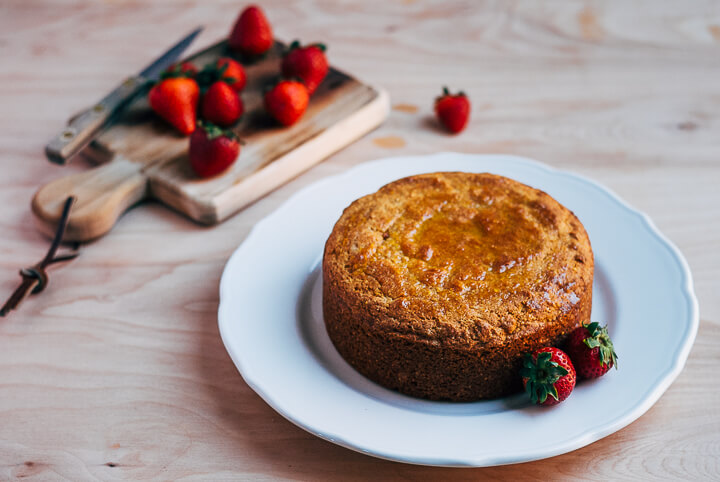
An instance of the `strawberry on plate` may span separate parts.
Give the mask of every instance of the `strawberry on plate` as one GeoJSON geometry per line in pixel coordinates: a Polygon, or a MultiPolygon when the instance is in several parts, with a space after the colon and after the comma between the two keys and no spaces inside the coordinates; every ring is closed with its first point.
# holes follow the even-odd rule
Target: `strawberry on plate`
{"type": "Polygon", "coordinates": [[[200,121],[196,130],[190,138],[189,157],[191,168],[200,178],[206,178],[218,175],[228,169],[236,160],[240,151],[240,143],[233,132],[224,130],[210,123],[200,121]]]}
{"type": "Polygon", "coordinates": [[[196,116],[199,93],[198,83],[192,78],[181,76],[167,78],[154,85],[148,94],[148,100],[151,107],[157,114],[168,122],[184,135],[190,135],[196,128],[196,116]]]}
{"type": "Polygon", "coordinates": [[[525,390],[533,403],[544,406],[554,405],[566,400],[576,386],[576,373],[573,365],[568,355],[560,349],[553,347],[545,347],[536,351],[531,355],[526,355],[520,374],[522,378],[525,390]]]}
{"type": "Polygon", "coordinates": [[[291,80],[281,80],[272,89],[265,93],[264,100],[266,111],[276,120],[281,124],[288,126],[292,125],[300,119],[306,110],[309,102],[309,96],[307,88],[303,83],[291,80]]]}
{"type": "Polygon", "coordinates": [[[606,327],[601,327],[599,323],[593,322],[576,328],[570,335],[567,342],[566,349],[576,368],[577,374],[583,378],[597,378],[608,372],[611,367],[617,368],[617,357],[606,327]]]}
{"type": "Polygon", "coordinates": [[[306,86],[310,95],[312,95],[328,73],[329,68],[327,59],[325,53],[326,49],[325,45],[319,43],[303,46],[296,40],[290,46],[288,52],[283,59],[281,67],[283,75],[288,78],[296,78],[302,81],[306,86]]]}
{"type": "Polygon", "coordinates": [[[244,110],[243,102],[237,92],[227,83],[223,81],[215,81],[203,95],[201,103],[201,115],[204,120],[222,127],[227,127],[238,121],[244,110]]]}
{"type": "Polygon", "coordinates": [[[461,91],[457,94],[451,94],[447,87],[443,87],[443,93],[440,97],[436,98],[434,107],[436,115],[441,125],[445,127],[450,133],[458,133],[465,129],[468,122],[470,113],[470,103],[468,98],[465,93],[461,91]]]}
{"type": "Polygon", "coordinates": [[[228,42],[231,49],[236,50],[242,53],[253,56],[261,55],[271,48],[273,44],[273,36],[272,29],[262,9],[255,5],[251,5],[244,9],[238,18],[231,32],[228,42]]]}

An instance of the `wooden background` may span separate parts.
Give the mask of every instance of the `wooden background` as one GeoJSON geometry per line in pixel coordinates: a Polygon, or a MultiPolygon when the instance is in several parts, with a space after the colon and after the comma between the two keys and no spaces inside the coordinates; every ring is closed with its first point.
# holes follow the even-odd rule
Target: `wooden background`
{"type": "MultiPolygon", "coordinates": [[[[263,1],[279,38],[326,42],[332,63],[390,91],[394,109],[384,126],[216,228],[203,228],[154,203],[131,210],[108,237],[83,248],[79,260],[52,272],[49,289],[0,322],[0,479],[155,479],[160,480],[418,478],[619,478],[720,479],[720,386],[717,382],[720,335],[720,2],[696,0],[528,1],[439,2],[402,0],[356,1],[263,1]],[[656,405],[630,426],[590,446],[549,460],[504,467],[460,470],[412,466],[370,458],[313,437],[276,414],[242,380],[220,342],[216,321],[219,276],[227,258],[255,223],[302,187],[363,161],[393,155],[441,151],[516,153],[589,176],[609,186],[634,206],[650,214],[662,231],[679,246],[691,265],[701,308],[700,330],[685,370],[656,405]],[[431,120],[432,101],[444,83],[470,93],[474,108],[470,128],[457,138],[440,133],[431,120]]],[[[126,75],[136,71],[177,38],[200,23],[207,27],[194,46],[195,51],[225,36],[242,4],[181,1],[4,0],[0,5],[0,166],[0,293],[8,295],[18,282],[17,269],[37,262],[49,245],[33,226],[28,202],[38,186],[63,174],[88,168],[81,162],[62,168],[46,163],[42,148],[70,115],[98,99],[126,75]]]]}

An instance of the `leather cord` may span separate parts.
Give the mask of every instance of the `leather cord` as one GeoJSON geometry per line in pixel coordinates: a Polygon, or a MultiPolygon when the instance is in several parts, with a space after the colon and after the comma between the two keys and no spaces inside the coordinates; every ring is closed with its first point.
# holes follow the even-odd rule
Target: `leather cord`
{"type": "Polygon", "coordinates": [[[42,292],[47,285],[49,280],[46,268],[53,264],[74,259],[80,254],[76,251],[80,245],[76,243],[73,247],[73,252],[64,255],[56,256],[57,251],[62,241],[68,222],[70,211],[76,199],[74,196],[69,196],[65,202],[61,218],[58,225],[55,236],[47,253],[43,259],[38,263],[30,267],[20,270],[22,281],[20,285],[13,293],[0,310],[0,316],[5,317],[11,310],[16,310],[23,301],[31,294],[36,294],[42,292]]]}

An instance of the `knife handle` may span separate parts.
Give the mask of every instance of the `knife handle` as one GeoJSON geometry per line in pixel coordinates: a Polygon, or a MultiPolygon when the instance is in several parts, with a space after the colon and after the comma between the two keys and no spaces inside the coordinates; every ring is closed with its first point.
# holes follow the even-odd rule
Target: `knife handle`
{"type": "Polygon", "coordinates": [[[134,97],[147,80],[140,76],[130,76],[122,84],[91,108],[83,112],[71,120],[66,128],[51,140],[46,146],[45,151],[49,160],[59,164],[63,164],[87,145],[115,112],[134,97]]]}
{"type": "Polygon", "coordinates": [[[70,212],[64,238],[65,242],[86,242],[98,238],[108,232],[114,225],[117,220],[126,210],[146,198],[149,194],[147,175],[143,171],[144,164],[132,162],[117,155],[111,162],[85,171],[57,179],[41,187],[34,195],[31,206],[37,225],[41,232],[52,237],[62,216],[63,205],[69,196],[74,196],[76,201],[70,212]]]}

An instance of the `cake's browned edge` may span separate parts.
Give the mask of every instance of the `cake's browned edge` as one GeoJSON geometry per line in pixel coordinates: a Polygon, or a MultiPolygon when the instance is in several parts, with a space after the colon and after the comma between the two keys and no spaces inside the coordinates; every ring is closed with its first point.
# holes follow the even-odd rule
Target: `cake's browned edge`
{"type": "MultiPolygon", "coordinates": [[[[408,332],[401,333],[392,329],[399,320],[381,306],[368,302],[356,292],[348,291],[348,284],[343,281],[349,267],[342,265],[330,254],[340,241],[341,229],[334,229],[326,244],[323,260],[323,311],[328,334],[341,356],[363,375],[386,387],[409,395],[436,400],[466,401],[504,396],[519,389],[522,383],[518,374],[523,355],[545,346],[559,346],[576,326],[590,319],[592,303],[592,284],[594,261],[587,233],[576,216],[553,200],[557,204],[570,214],[573,228],[576,232],[578,256],[585,276],[577,277],[575,290],[584,295],[568,311],[551,320],[529,336],[520,330],[514,337],[508,337],[500,344],[494,344],[492,340],[479,340],[471,346],[450,337],[434,339],[408,332]]],[[[553,199],[544,192],[530,188],[547,198],[553,199]]],[[[362,198],[349,206],[345,211],[351,210],[362,198]]]]}
{"type": "Polygon", "coordinates": [[[519,372],[523,355],[545,346],[557,346],[563,342],[568,334],[580,321],[590,319],[591,296],[554,323],[521,343],[515,343],[510,347],[496,347],[483,350],[465,349],[433,343],[429,340],[407,334],[395,333],[375,333],[372,329],[381,313],[373,313],[372,307],[348,303],[342,295],[330,288],[334,282],[333,269],[323,271],[323,313],[326,320],[333,320],[326,324],[328,334],[341,356],[364,376],[388,388],[413,396],[434,400],[465,401],[496,398],[518,391],[521,387],[519,372]]]}

